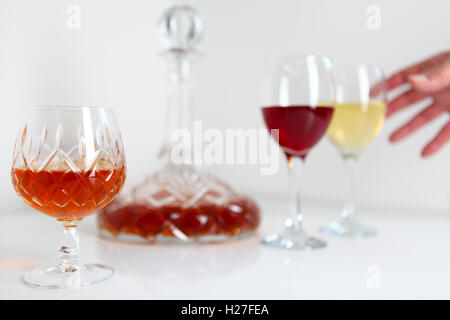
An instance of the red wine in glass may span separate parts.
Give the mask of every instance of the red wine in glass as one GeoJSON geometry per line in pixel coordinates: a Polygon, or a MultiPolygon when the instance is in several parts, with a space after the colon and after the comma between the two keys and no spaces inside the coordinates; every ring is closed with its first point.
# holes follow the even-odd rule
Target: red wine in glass
{"type": "Polygon", "coordinates": [[[309,151],[320,139],[325,133],[331,120],[334,108],[326,106],[313,107],[305,105],[293,105],[291,106],[270,106],[262,108],[263,115],[266,125],[269,130],[275,129],[279,130],[278,142],[288,159],[292,156],[298,156],[305,159],[309,151]]]}
{"type": "Polygon", "coordinates": [[[309,54],[305,55],[294,55],[274,57],[267,60],[261,83],[261,109],[267,127],[287,157],[287,163],[289,180],[289,218],[280,232],[264,237],[262,243],[271,247],[296,250],[317,249],[326,247],[326,242],[307,233],[303,226],[303,215],[301,211],[301,203],[300,190],[303,162],[311,150],[326,132],[333,115],[336,88],[331,59],[322,56],[309,54]],[[320,101],[322,105],[316,105],[320,101]]]}

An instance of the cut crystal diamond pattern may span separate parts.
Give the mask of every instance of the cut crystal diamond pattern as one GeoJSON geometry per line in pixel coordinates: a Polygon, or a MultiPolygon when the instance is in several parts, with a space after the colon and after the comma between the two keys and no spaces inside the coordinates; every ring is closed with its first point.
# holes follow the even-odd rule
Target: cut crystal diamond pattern
{"type": "Polygon", "coordinates": [[[124,180],[124,163],[122,143],[120,136],[113,139],[111,133],[104,125],[100,125],[94,130],[96,134],[93,142],[82,135],[81,127],[77,127],[78,137],[72,146],[65,142],[63,125],[58,124],[52,140],[47,126],[42,127],[39,135],[32,137],[29,126],[25,125],[16,141],[13,156],[13,162],[12,179],[16,190],[27,203],[38,209],[53,206],[62,209],[76,207],[85,209],[89,207],[101,207],[109,203],[122,187],[124,180]]]}
{"type": "Polygon", "coordinates": [[[142,183],[138,185],[129,193],[121,196],[98,214],[99,227],[113,237],[123,235],[134,235],[145,241],[155,241],[172,238],[183,241],[200,240],[217,236],[235,236],[247,233],[255,230],[259,223],[259,209],[253,201],[237,193],[230,187],[212,175],[206,172],[188,165],[176,165],[168,164],[162,169],[150,176],[142,183]]]}

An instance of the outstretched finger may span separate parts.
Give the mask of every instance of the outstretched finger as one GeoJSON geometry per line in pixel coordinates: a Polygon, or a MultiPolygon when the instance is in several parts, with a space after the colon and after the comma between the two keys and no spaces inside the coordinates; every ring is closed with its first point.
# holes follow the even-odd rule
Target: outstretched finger
{"type": "Polygon", "coordinates": [[[432,105],[428,107],[421,112],[415,116],[408,122],[395,131],[390,137],[389,140],[392,142],[396,142],[403,139],[434,119],[442,113],[444,112],[440,105],[436,104],[432,104],[432,105]]]}
{"type": "Polygon", "coordinates": [[[450,141],[450,120],[439,132],[424,148],[421,153],[422,157],[427,157],[435,153],[443,147],[446,143],[450,141]]]}
{"type": "Polygon", "coordinates": [[[397,97],[388,103],[388,105],[386,115],[387,117],[398,111],[403,109],[409,106],[410,105],[420,101],[428,97],[423,93],[414,90],[410,90],[406,92],[397,97]]]}
{"type": "Polygon", "coordinates": [[[439,54],[409,67],[398,72],[392,75],[386,80],[386,86],[388,91],[395,88],[408,82],[409,75],[418,74],[427,69],[430,68],[443,61],[448,57],[448,52],[443,53],[439,54]]]}
{"type": "Polygon", "coordinates": [[[445,88],[450,85],[450,54],[447,59],[437,65],[426,70],[421,74],[416,74],[409,76],[409,81],[414,89],[419,91],[426,92],[435,92],[445,88]]]}

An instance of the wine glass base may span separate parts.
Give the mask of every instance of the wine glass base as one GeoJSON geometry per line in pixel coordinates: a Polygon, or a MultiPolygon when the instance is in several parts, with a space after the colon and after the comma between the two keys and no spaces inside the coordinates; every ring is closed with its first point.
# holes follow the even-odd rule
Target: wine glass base
{"type": "Polygon", "coordinates": [[[296,231],[293,227],[289,227],[278,234],[271,235],[263,239],[262,242],[264,245],[272,247],[288,249],[297,250],[306,250],[324,248],[327,243],[320,239],[313,237],[307,235],[302,229],[296,231]]]}
{"type": "Polygon", "coordinates": [[[350,237],[371,237],[377,235],[377,230],[367,226],[361,224],[354,219],[345,218],[338,221],[332,222],[325,226],[320,229],[321,233],[329,235],[337,236],[350,237]]]}
{"type": "Polygon", "coordinates": [[[108,266],[100,264],[87,264],[82,266],[79,270],[73,271],[64,271],[58,266],[44,266],[35,268],[24,273],[22,277],[22,282],[29,286],[50,289],[77,289],[101,283],[111,278],[115,273],[114,269],[108,266]]]}

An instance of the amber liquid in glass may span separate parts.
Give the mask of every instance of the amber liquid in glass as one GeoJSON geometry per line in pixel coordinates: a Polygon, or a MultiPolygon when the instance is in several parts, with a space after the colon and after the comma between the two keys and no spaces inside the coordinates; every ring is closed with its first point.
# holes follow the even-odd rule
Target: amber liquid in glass
{"type": "Polygon", "coordinates": [[[25,202],[34,208],[46,214],[59,220],[79,220],[88,215],[92,214],[97,210],[101,209],[110,203],[117,195],[124,183],[125,179],[125,167],[107,169],[106,168],[96,169],[79,172],[68,170],[49,170],[35,171],[28,168],[13,168],[11,172],[12,180],[15,189],[25,202]]]}

